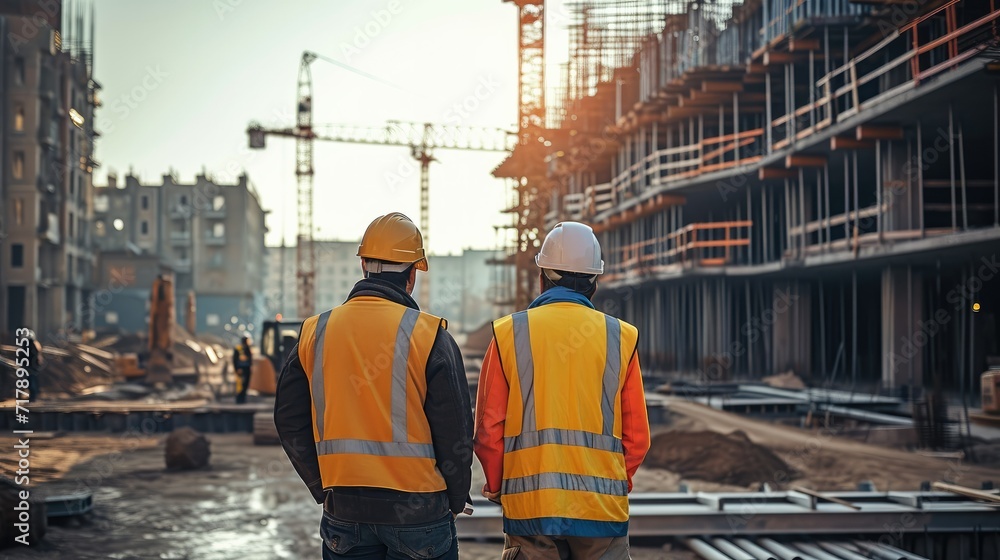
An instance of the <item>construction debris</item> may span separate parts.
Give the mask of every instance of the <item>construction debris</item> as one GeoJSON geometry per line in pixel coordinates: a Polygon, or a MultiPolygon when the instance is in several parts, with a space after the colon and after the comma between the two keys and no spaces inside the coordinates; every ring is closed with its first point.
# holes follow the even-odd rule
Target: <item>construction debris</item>
{"type": "Polygon", "coordinates": [[[684,478],[748,487],[759,483],[782,484],[798,477],[798,473],[770,450],[754,443],[741,430],[725,434],[712,431],[672,431],[657,435],[652,440],[650,450],[644,462],[644,466],[665,469],[679,474],[684,478]]]}
{"type": "MultiPolygon", "coordinates": [[[[42,398],[88,395],[95,393],[94,387],[108,386],[117,381],[132,379],[141,380],[144,373],[141,362],[148,353],[148,341],[146,335],[113,333],[104,335],[86,343],[78,336],[44,340],[42,354],[44,361],[39,377],[42,398]]],[[[219,370],[222,366],[219,356],[227,354],[227,349],[216,340],[197,337],[175,324],[171,357],[172,370],[184,379],[195,381],[207,370],[219,370]]],[[[13,356],[16,348],[10,345],[0,345],[0,387],[12,387],[16,372],[13,356]]],[[[124,396],[107,394],[97,398],[130,398],[124,396]]],[[[12,388],[4,393],[13,394],[12,388]]]]}
{"type": "Polygon", "coordinates": [[[166,441],[165,456],[167,469],[176,470],[198,469],[208,466],[210,454],[210,444],[206,437],[189,427],[185,426],[171,432],[166,441]]]}
{"type": "Polygon", "coordinates": [[[761,378],[764,383],[773,387],[787,389],[806,389],[807,387],[803,380],[792,371],[789,371],[784,373],[761,378]]]}

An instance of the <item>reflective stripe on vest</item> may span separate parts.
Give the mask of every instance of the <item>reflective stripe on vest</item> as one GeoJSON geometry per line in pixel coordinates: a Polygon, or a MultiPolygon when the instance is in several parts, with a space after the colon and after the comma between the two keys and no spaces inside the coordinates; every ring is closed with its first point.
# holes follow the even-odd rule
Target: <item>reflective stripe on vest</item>
{"type": "Polygon", "coordinates": [[[312,401],[313,433],[323,487],[375,487],[407,492],[437,492],[447,489],[444,479],[437,467],[429,422],[423,409],[427,397],[426,366],[440,329],[447,327],[442,319],[375,296],[355,296],[343,305],[304,321],[298,347],[298,356],[308,380],[312,401]]]}
{"type": "Polygon", "coordinates": [[[502,495],[516,494],[545,489],[560,489],[578,491],[585,491],[618,496],[628,496],[628,481],[593,476],[563,473],[543,473],[534,475],[510,479],[503,481],[502,495]]]}
{"type": "Polygon", "coordinates": [[[521,311],[511,315],[520,392],[522,398],[523,414],[521,435],[505,438],[505,452],[549,444],[574,445],[623,453],[621,440],[614,436],[614,410],[621,372],[621,336],[619,319],[605,315],[606,334],[606,358],[603,381],[603,390],[600,404],[603,418],[603,434],[575,430],[557,429],[536,430],[536,413],[534,401],[534,361],[531,349],[527,312],[521,311]]]}
{"type": "Polygon", "coordinates": [[[505,531],[510,534],[597,537],[615,537],[627,534],[628,508],[628,484],[622,437],[621,393],[626,369],[636,346],[638,333],[634,326],[590,308],[570,302],[554,302],[496,320],[493,325],[498,354],[509,389],[504,437],[503,479],[501,489],[505,531]]]}
{"type": "MultiPolygon", "coordinates": [[[[323,439],[323,422],[318,422],[320,440],[316,443],[317,455],[340,454],[362,454],[382,456],[413,457],[434,458],[433,444],[409,443],[407,433],[407,364],[410,348],[410,340],[420,312],[408,307],[404,312],[396,333],[391,372],[392,378],[391,403],[392,442],[379,442],[366,440],[344,439],[323,439]]],[[[317,326],[316,342],[313,366],[318,373],[324,371],[324,342],[326,327],[331,311],[320,314],[317,326]]],[[[312,381],[313,404],[318,418],[322,418],[325,411],[325,398],[324,375],[314,375],[312,381]]]]}

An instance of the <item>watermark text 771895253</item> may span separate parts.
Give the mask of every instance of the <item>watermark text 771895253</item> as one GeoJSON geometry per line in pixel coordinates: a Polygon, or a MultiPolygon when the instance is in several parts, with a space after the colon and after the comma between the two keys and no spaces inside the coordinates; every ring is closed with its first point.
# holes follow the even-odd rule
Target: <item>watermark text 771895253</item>
{"type": "Polygon", "coordinates": [[[29,330],[25,328],[16,329],[15,352],[16,373],[15,390],[15,421],[25,429],[16,429],[12,431],[18,441],[13,446],[17,456],[17,469],[15,473],[15,483],[21,487],[16,502],[14,519],[15,539],[19,544],[30,545],[30,518],[31,514],[30,497],[30,437],[32,430],[27,429],[29,417],[29,384],[33,381],[28,378],[35,373],[31,371],[32,353],[38,351],[33,339],[29,336],[29,330]]]}

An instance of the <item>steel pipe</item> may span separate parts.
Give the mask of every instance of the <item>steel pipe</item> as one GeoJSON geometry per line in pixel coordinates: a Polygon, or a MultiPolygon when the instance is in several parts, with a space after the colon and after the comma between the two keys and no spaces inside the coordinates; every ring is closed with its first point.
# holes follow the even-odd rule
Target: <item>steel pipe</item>
{"type": "Polygon", "coordinates": [[[706,560],[734,560],[699,538],[688,538],[684,540],[685,545],[700,556],[706,560]]]}

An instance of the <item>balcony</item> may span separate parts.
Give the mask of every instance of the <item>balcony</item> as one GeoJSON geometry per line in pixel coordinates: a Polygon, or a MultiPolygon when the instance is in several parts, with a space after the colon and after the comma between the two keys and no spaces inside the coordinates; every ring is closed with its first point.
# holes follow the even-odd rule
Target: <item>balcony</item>
{"type": "Polygon", "coordinates": [[[171,246],[189,246],[191,243],[191,235],[190,231],[172,231],[170,234],[170,242],[171,246]]]}
{"type": "Polygon", "coordinates": [[[171,219],[190,219],[193,214],[192,209],[189,205],[185,205],[175,204],[170,207],[169,211],[169,215],[171,219]]]}
{"type": "Polygon", "coordinates": [[[216,219],[224,219],[227,214],[225,205],[219,208],[216,208],[209,206],[202,211],[202,215],[207,218],[216,219]]]}
{"type": "Polygon", "coordinates": [[[186,272],[190,272],[192,267],[192,262],[190,258],[184,259],[176,259],[172,262],[172,266],[176,272],[184,273],[186,272]]]}
{"type": "Polygon", "coordinates": [[[212,246],[224,246],[226,243],[226,238],[224,235],[218,236],[209,233],[205,235],[204,240],[205,245],[212,246]]]}

